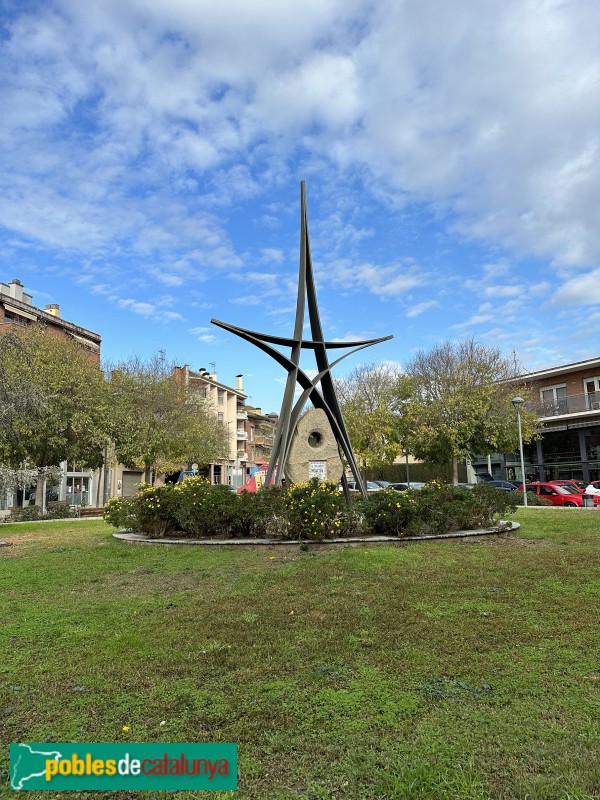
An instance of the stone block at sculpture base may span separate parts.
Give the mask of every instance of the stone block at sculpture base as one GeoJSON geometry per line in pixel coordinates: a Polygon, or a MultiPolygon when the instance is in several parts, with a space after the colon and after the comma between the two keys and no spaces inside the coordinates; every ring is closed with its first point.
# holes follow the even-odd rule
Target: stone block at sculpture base
{"type": "Polygon", "coordinates": [[[319,409],[314,409],[307,412],[299,421],[293,436],[289,453],[285,468],[286,479],[295,484],[305,482],[314,477],[338,483],[341,479],[343,467],[339,454],[337,442],[327,418],[325,412],[319,409]]]}

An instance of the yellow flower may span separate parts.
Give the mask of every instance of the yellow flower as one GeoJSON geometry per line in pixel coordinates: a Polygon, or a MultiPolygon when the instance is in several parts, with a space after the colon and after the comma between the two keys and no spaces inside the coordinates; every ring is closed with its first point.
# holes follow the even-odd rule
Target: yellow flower
{"type": "Polygon", "coordinates": [[[124,725],[122,728],[123,731],[125,732],[129,732],[130,728],[128,725],[124,725]]]}

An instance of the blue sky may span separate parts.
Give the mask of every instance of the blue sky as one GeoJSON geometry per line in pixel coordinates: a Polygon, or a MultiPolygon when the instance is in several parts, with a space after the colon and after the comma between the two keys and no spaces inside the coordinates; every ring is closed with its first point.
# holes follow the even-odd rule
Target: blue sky
{"type": "Polygon", "coordinates": [[[219,380],[235,386],[234,375],[243,372],[246,391],[265,410],[278,410],[283,387],[281,370],[256,349],[210,324],[211,317],[265,332],[292,335],[298,261],[300,180],[306,179],[312,251],[324,331],[328,339],[373,338],[393,333],[394,339],[343,362],[347,371],[361,360],[407,361],[415,350],[467,335],[517,354],[526,370],[597,356],[600,321],[600,49],[600,5],[594,0],[452,0],[162,0],[22,0],[4,3],[2,8],[0,159],[0,281],[21,280],[38,306],[59,302],[64,318],[102,334],[104,356],[113,360],[165,350],[169,358],[197,369],[215,363],[219,380]]]}

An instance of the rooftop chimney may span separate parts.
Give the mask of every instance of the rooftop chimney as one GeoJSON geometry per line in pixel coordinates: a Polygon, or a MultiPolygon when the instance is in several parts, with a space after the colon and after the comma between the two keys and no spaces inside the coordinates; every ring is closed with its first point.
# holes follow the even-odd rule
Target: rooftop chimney
{"type": "Polygon", "coordinates": [[[23,298],[23,286],[18,279],[14,279],[9,285],[9,293],[11,297],[22,302],[23,298]]]}
{"type": "Polygon", "coordinates": [[[58,304],[50,304],[45,306],[45,312],[55,317],[60,318],[60,308],[58,304]]]}
{"type": "Polygon", "coordinates": [[[243,393],[243,375],[239,373],[236,377],[236,390],[241,393],[243,393]]]}

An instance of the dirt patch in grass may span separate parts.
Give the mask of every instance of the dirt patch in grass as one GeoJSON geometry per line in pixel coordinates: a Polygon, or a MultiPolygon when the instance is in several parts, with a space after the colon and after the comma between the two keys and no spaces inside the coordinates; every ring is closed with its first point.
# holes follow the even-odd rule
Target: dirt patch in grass
{"type": "Polygon", "coordinates": [[[548,540],[544,539],[533,540],[523,538],[509,534],[504,536],[480,537],[460,540],[461,544],[488,547],[503,547],[530,548],[551,547],[552,543],[548,540]]]}

